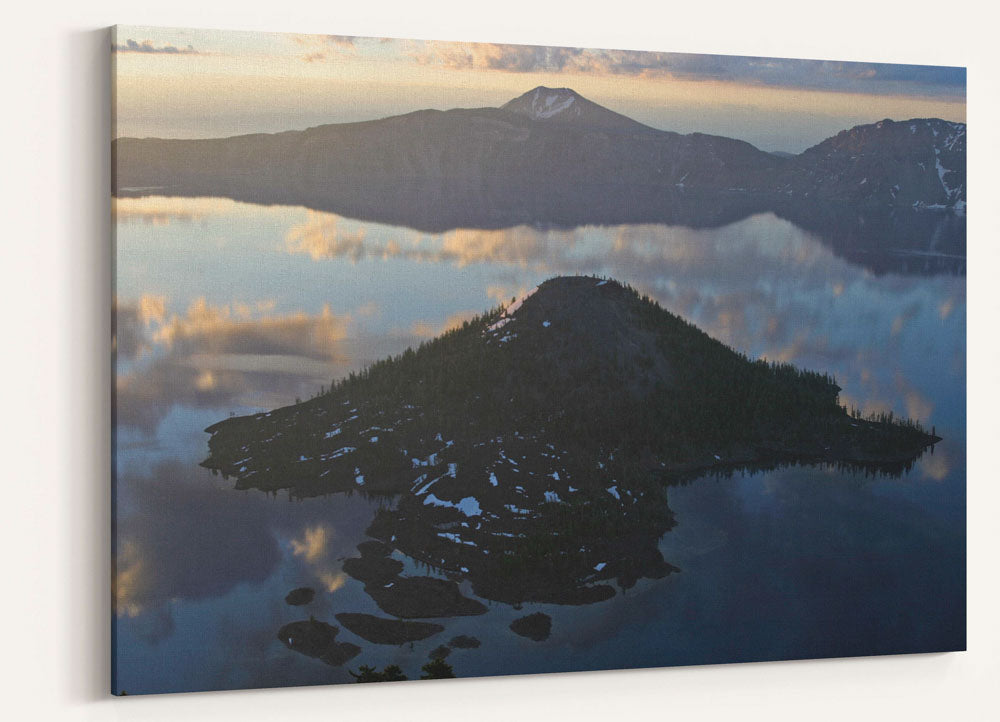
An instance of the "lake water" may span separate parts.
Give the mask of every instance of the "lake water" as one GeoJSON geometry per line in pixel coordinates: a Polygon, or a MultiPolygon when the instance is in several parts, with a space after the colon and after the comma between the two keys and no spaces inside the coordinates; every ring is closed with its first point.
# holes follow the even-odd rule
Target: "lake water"
{"type": "MultiPolygon", "coordinates": [[[[345,682],[359,665],[398,664],[414,679],[433,648],[462,633],[482,640],[479,649],[455,649],[447,660],[459,676],[949,650],[965,647],[966,303],[964,222],[930,212],[919,216],[929,231],[918,235],[864,222],[832,230],[806,229],[772,213],[758,213],[721,227],[696,229],[658,224],[424,232],[292,206],[261,206],[219,198],[147,196],[116,199],[117,306],[114,688],[128,694],[345,682]],[[370,644],[342,628],[338,640],[360,645],[361,654],[339,668],[291,651],[275,635],[284,624],[312,616],[331,623],[340,611],[383,615],[361,585],[342,571],[382,502],[344,494],[296,501],[255,491],[242,491],[198,465],[207,455],[205,427],[228,416],[273,408],[308,398],[343,375],[429,338],[551,277],[591,273],[627,282],[713,336],[746,353],[833,374],[842,388],[841,401],[868,411],[892,410],[922,422],[945,439],[900,478],[877,478],[820,467],[797,467],[697,481],[665,491],[677,523],[658,543],[662,556],[681,572],[639,583],[602,603],[581,606],[489,604],[486,615],[443,620],[442,634],[402,647],[370,644]],[[514,619],[539,610],[552,616],[552,635],[542,643],[517,636],[507,628],[514,619]],[[318,590],[314,603],[299,609],[283,602],[289,590],[303,585],[318,590]]],[[[409,573],[428,572],[396,552],[409,573]]]]}

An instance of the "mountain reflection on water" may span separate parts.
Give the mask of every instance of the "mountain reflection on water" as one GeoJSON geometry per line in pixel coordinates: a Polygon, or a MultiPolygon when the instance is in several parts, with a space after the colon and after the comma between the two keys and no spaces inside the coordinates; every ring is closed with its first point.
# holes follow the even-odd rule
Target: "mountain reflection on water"
{"type": "MultiPolygon", "coordinates": [[[[243,201],[306,207],[325,214],[355,218],[367,222],[397,226],[434,236],[463,228],[499,231],[526,226],[537,229],[570,230],[584,226],[672,226],[700,229],[717,229],[763,214],[773,214],[814,235],[840,257],[880,274],[890,272],[927,275],[940,273],[965,274],[966,217],[964,212],[940,212],[916,208],[860,207],[840,203],[814,202],[740,192],[716,193],[681,191],[652,193],[647,187],[626,185],[604,186],[593,190],[587,201],[533,196],[511,199],[505,204],[477,195],[467,198],[468,188],[450,188],[421,184],[416,198],[411,184],[388,195],[379,195],[373,205],[335,203],[302,190],[285,188],[272,197],[244,196],[215,189],[216,194],[243,201]]],[[[331,255],[365,253],[359,238],[344,238],[328,251],[331,255]]],[[[121,199],[152,198],[162,190],[122,190],[121,199]]],[[[197,198],[207,195],[195,188],[169,187],[172,196],[197,198]]]]}
{"type": "MultiPolygon", "coordinates": [[[[659,223],[418,231],[298,207],[253,205],[226,199],[155,196],[117,199],[116,588],[115,685],[131,693],[353,681],[349,668],[398,664],[414,679],[431,651],[456,636],[476,637],[480,648],[454,648],[448,659],[458,676],[952,649],[964,647],[965,361],[965,217],[924,211],[879,218],[867,213],[749,209],[697,228],[659,223]],[[647,489],[643,513],[622,518],[628,533],[574,529],[557,543],[587,551],[566,567],[505,566],[486,558],[511,556],[510,520],[477,519],[476,548],[449,538],[470,521],[439,509],[353,493],[292,500],[234,486],[199,466],[206,449],[205,427],[230,415],[266,410],[308,398],[333,379],[429,338],[555,274],[591,274],[619,277],[724,342],[750,354],[830,372],[844,389],[840,400],[868,411],[897,410],[935,429],[946,440],[909,466],[874,476],[850,469],[777,465],[647,489]],[[308,618],[337,627],[337,613],[423,619],[390,591],[401,578],[439,580],[422,598],[481,603],[484,613],[430,618],[445,630],[408,645],[374,644],[342,626],[332,642],[362,649],[342,666],[332,666],[276,638],[279,629],[308,618]],[[510,623],[534,611],[553,618],[550,639],[538,643],[513,634],[510,623]],[[290,589],[314,588],[315,599],[299,608],[284,603],[290,589]],[[364,544],[375,539],[393,547],[388,557],[364,544]]],[[[533,524],[539,533],[562,524],[543,503],[533,524]]]]}

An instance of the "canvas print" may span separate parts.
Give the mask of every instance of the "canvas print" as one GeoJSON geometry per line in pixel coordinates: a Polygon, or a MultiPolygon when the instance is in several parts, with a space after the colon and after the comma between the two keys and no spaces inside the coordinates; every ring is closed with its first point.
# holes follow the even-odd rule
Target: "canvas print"
{"type": "Polygon", "coordinates": [[[966,644],[966,76],[963,68],[376,38],[120,26],[112,31],[114,271],[113,693],[117,695],[575,671],[962,650],[966,644]]]}

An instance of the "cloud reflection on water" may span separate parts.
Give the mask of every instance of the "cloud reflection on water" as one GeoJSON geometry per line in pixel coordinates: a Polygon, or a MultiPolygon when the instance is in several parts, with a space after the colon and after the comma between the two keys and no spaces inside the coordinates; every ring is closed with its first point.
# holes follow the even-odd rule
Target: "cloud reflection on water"
{"type": "Polygon", "coordinates": [[[272,314],[273,302],[262,301],[252,305],[212,306],[201,297],[192,301],[183,315],[164,313],[165,300],[158,298],[150,312],[151,302],[146,295],[138,302],[118,304],[117,345],[121,361],[116,382],[118,423],[150,429],[175,405],[216,408],[236,404],[257,404],[266,399],[258,394],[298,394],[306,384],[311,394],[318,390],[317,379],[332,380],[349,363],[341,348],[351,322],[350,316],[333,314],[326,305],[318,315],[302,313],[272,314]]]}
{"type": "MultiPolygon", "coordinates": [[[[262,263],[275,263],[266,299],[247,304],[213,304],[200,297],[187,299],[187,311],[167,317],[163,296],[147,292],[119,308],[119,354],[126,357],[152,352],[153,363],[126,368],[119,381],[119,420],[151,430],[172,403],[197,407],[274,406],[316,392],[320,384],[434,335],[552,275],[597,274],[623,279],[724,342],[755,356],[833,371],[859,406],[903,406],[926,422],[934,407],[910,390],[908,353],[899,351],[935,322],[945,337],[932,352],[939,356],[964,329],[965,282],[961,276],[878,276],[839,257],[813,235],[772,214],[759,214],[721,228],[695,229],[648,224],[551,230],[522,226],[500,230],[459,229],[438,234],[357,221],[321,211],[281,207],[267,208],[217,199],[141,198],[117,201],[122,218],[199,218],[210,224],[212,217],[239,218],[243,208],[255,219],[264,215],[283,230],[285,257],[307,256],[327,277],[339,278],[360,264],[405,264],[408,285],[386,289],[391,302],[406,300],[414,320],[402,321],[359,299],[352,311],[331,311],[321,283],[312,292],[314,313],[274,309],[298,276],[260,249],[243,249],[262,263]],[[425,297],[444,294],[422,280],[448,267],[485,277],[479,292],[436,302],[434,313],[422,309],[425,297]]],[[[954,371],[953,358],[931,360],[954,371]]]]}
{"type": "Polygon", "coordinates": [[[291,588],[315,581],[327,592],[337,591],[346,581],[337,559],[352,552],[358,534],[371,520],[370,504],[363,499],[339,500],[336,507],[347,512],[340,521],[346,533],[342,536],[333,533],[328,505],[324,500],[305,506],[257,493],[234,493],[227,481],[214,480],[207,470],[178,462],[160,463],[147,472],[124,472],[118,477],[118,516],[113,594],[116,615],[140,638],[155,643],[172,632],[172,606],[179,602],[195,602],[224,598],[241,585],[262,585],[283,565],[291,588]]]}
{"type": "Polygon", "coordinates": [[[278,543],[268,524],[267,500],[263,496],[231,495],[230,490],[191,480],[190,468],[178,462],[156,466],[147,477],[130,477],[122,480],[131,513],[119,514],[114,597],[118,614],[134,618],[151,609],[162,609],[172,598],[197,599],[220,596],[242,582],[260,582],[268,578],[280,559],[278,543]],[[222,495],[226,495],[225,503],[220,503],[222,495]]]}

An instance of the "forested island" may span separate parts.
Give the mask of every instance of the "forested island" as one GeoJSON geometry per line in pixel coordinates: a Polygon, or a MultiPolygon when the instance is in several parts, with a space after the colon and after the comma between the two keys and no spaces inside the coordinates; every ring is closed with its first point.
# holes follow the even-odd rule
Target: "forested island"
{"type": "Polygon", "coordinates": [[[477,596],[518,605],[529,600],[584,605],[614,596],[613,580],[624,589],[644,577],[658,578],[676,571],[659,553],[656,542],[674,523],[664,487],[708,472],[791,463],[839,464],[882,473],[901,473],[937,438],[915,422],[888,414],[870,419],[839,405],[839,388],[831,376],[741,355],[624,284],[590,277],[561,277],[548,280],[525,297],[492,310],[435,339],[335,382],[329,390],[306,402],[264,413],[227,419],[208,428],[210,454],[202,465],[235,478],[238,489],[287,490],[292,498],[349,491],[391,497],[395,502],[379,511],[366,533],[382,543],[345,562],[344,571],[362,582],[379,607],[397,617],[414,618],[482,613],[486,609],[433,579],[400,577],[402,566],[388,555],[395,549],[456,579],[470,579],[477,596]]]}

